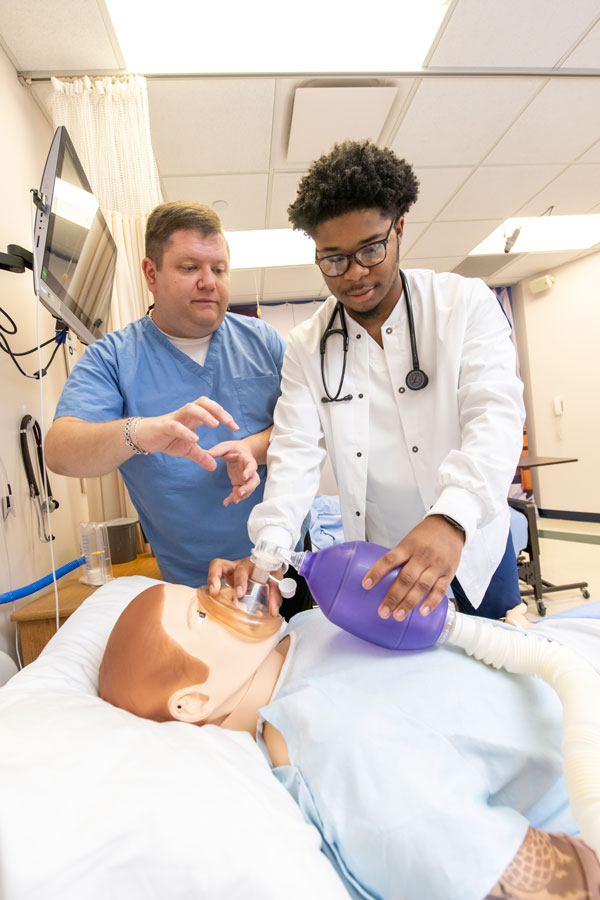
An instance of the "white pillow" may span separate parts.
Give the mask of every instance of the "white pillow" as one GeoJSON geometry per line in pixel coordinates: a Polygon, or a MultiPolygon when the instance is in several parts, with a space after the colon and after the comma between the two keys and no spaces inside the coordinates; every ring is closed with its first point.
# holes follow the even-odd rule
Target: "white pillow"
{"type": "Polygon", "coordinates": [[[158,723],[141,719],[102,701],[97,695],[97,675],[106,640],[120,612],[133,597],[155,581],[141,576],[117,579],[97,590],[68,620],[37,659],[0,688],[0,896],[5,900],[180,900],[213,900],[347,899],[347,892],[320,849],[320,837],[275,778],[253,739],[247,734],[174,722],[158,723]]]}

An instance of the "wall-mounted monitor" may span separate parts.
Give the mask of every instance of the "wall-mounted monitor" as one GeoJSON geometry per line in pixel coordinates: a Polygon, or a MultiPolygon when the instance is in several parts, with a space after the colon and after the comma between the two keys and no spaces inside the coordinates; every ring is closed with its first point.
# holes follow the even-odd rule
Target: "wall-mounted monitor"
{"type": "Polygon", "coordinates": [[[113,288],[117,250],[107,224],[65,127],[60,125],[54,136],[43,173],[35,220],[34,247],[38,280],[36,288],[39,299],[55,318],[62,320],[85,345],[105,335],[113,288]]]}

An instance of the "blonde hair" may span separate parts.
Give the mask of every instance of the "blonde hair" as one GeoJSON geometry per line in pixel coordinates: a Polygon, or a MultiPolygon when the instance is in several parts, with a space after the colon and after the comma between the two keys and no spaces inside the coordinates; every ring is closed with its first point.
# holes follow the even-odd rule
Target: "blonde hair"
{"type": "Polygon", "coordinates": [[[154,261],[156,267],[160,270],[164,253],[168,246],[174,232],[181,230],[197,231],[205,235],[223,235],[222,225],[218,215],[214,210],[205,204],[187,201],[172,201],[158,205],[151,213],[147,221],[145,237],[145,255],[154,261]]]}

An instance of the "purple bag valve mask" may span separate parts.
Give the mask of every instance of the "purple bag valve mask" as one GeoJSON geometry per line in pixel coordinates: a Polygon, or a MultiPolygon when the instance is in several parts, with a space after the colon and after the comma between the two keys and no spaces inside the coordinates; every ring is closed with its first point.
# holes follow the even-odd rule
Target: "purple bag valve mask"
{"type": "Polygon", "coordinates": [[[384,620],[377,612],[389,588],[400,568],[395,568],[369,590],[362,588],[362,580],[373,564],[387,551],[386,547],[362,541],[348,542],[331,545],[318,551],[297,552],[284,550],[272,544],[260,541],[250,557],[256,561],[255,566],[274,569],[284,560],[292,564],[305,579],[317,604],[328,619],[344,630],[366,641],[388,649],[401,650],[418,650],[446,640],[452,626],[456,612],[446,597],[426,616],[419,614],[417,606],[402,622],[390,617],[384,620]]]}

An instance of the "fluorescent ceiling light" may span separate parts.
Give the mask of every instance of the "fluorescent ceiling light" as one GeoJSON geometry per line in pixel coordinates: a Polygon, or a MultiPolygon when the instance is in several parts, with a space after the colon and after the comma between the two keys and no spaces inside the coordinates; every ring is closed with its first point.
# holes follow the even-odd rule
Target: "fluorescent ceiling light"
{"type": "Polygon", "coordinates": [[[274,229],[268,230],[225,232],[225,236],[230,247],[231,259],[230,263],[231,269],[245,269],[269,267],[306,265],[314,263],[315,253],[314,241],[301,232],[290,229],[274,229]]]}
{"type": "Polygon", "coordinates": [[[590,215],[572,216],[546,216],[515,218],[508,219],[470,252],[468,256],[503,254],[507,240],[518,228],[520,231],[507,255],[529,252],[547,252],[564,250],[587,249],[600,241],[600,215],[590,215]]]}
{"type": "Polygon", "coordinates": [[[348,0],[344,5],[320,0],[304,0],[300,5],[276,0],[261,0],[251,3],[234,0],[223,4],[199,2],[195,0],[143,0],[105,0],[128,71],[140,74],[166,73],[267,73],[394,72],[420,69],[449,6],[448,0],[384,0],[373,6],[364,5],[363,0],[348,0]]]}

